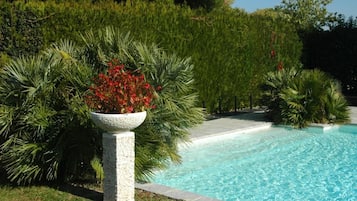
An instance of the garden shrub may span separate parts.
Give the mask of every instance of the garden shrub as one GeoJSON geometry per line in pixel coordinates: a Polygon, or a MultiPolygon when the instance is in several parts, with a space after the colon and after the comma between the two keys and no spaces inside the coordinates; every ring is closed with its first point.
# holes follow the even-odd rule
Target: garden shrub
{"type": "Polygon", "coordinates": [[[91,69],[65,57],[54,49],[43,55],[17,58],[0,70],[0,126],[1,144],[0,151],[2,156],[1,163],[5,170],[10,181],[19,184],[24,184],[55,180],[62,181],[80,177],[89,171],[84,169],[95,154],[100,153],[99,147],[101,140],[100,135],[93,129],[87,113],[87,108],[83,103],[81,96],[90,83],[91,69]]]}
{"type": "Polygon", "coordinates": [[[180,162],[177,144],[188,140],[188,128],[202,122],[203,118],[201,109],[196,107],[197,95],[194,88],[193,67],[189,59],[182,59],[174,55],[168,54],[154,45],[150,46],[135,42],[126,34],[121,34],[117,29],[108,28],[97,33],[89,32],[83,36],[86,46],[80,46],[68,41],[63,41],[54,45],[39,56],[21,57],[6,65],[0,72],[0,108],[1,164],[5,169],[10,180],[18,184],[26,184],[47,181],[68,181],[79,178],[94,177],[101,179],[103,174],[98,161],[102,153],[100,132],[95,128],[89,118],[89,110],[83,99],[90,85],[92,77],[107,67],[106,63],[113,58],[118,59],[127,66],[141,70],[150,84],[156,87],[157,98],[155,100],[156,109],[147,111],[147,118],[143,125],[136,129],[136,161],[135,171],[137,180],[147,180],[155,169],[164,168],[171,161],[180,162]]]}
{"type": "Polygon", "coordinates": [[[268,113],[274,122],[292,125],[299,128],[305,127],[312,123],[343,123],[349,121],[349,114],[347,102],[342,94],[338,82],[330,77],[325,73],[317,69],[311,70],[297,70],[293,69],[283,69],[279,71],[271,72],[267,74],[263,88],[266,91],[262,103],[267,105],[269,109],[269,113],[268,113]]]}
{"type": "Polygon", "coordinates": [[[7,54],[1,53],[0,54],[0,69],[4,66],[5,66],[6,63],[10,62],[11,59],[10,58],[7,54]]]}
{"type": "Polygon", "coordinates": [[[158,97],[154,101],[156,109],[148,111],[146,120],[136,131],[136,145],[135,149],[136,157],[135,171],[137,180],[147,180],[154,169],[167,167],[169,161],[176,162],[180,162],[177,144],[188,140],[188,133],[187,128],[191,127],[199,123],[203,120],[203,116],[201,108],[196,107],[197,103],[197,93],[194,87],[193,70],[193,66],[190,59],[182,59],[174,55],[169,55],[155,45],[147,46],[141,43],[135,42],[128,34],[124,34],[117,29],[112,27],[108,27],[97,32],[88,32],[83,37],[86,44],[85,53],[86,61],[98,71],[106,68],[105,64],[112,58],[116,58],[130,68],[139,68],[146,76],[149,83],[156,88],[158,97]]]}
{"type": "Polygon", "coordinates": [[[264,78],[264,82],[261,87],[263,92],[263,95],[261,101],[262,105],[267,106],[269,110],[267,114],[270,119],[277,123],[281,123],[282,122],[281,113],[281,105],[283,101],[281,97],[280,98],[280,93],[284,90],[289,87],[289,84],[291,84],[292,80],[296,79],[296,76],[298,76],[298,71],[302,70],[301,69],[289,68],[285,68],[285,69],[278,71],[272,71],[267,73],[267,74],[264,78]]]}

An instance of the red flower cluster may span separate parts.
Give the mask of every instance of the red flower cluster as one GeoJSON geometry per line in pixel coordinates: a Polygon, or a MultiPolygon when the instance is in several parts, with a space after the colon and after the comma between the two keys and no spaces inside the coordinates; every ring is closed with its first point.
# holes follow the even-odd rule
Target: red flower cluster
{"type": "Polygon", "coordinates": [[[271,59],[279,61],[278,63],[276,67],[276,68],[278,71],[282,71],[284,68],[283,62],[278,60],[280,59],[279,58],[277,55],[277,53],[274,48],[274,47],[277,42],[277,37],[278,37],[276,33],[274,32],[272,32],[271,36],[270,45],[270,49],[271,49],[270,53],[270,57],[271,59]]]}
{"type": "Polygon", "coordinates": [[[279,62],[277,68],[278,71],[280,71],[284,69],[283,64],[283,62],[279,62]]]}
{"type": "Polygon", "coordinates": [[[274,59],[276,55],[276,54],[275,50],[271,50],[271,54],[270,55],[272,59],[274,59]]]}
{"type": "Polygon", "coordinates": [[[87,95],[85,98],[86,104],[97,112],[110,113],[127,113],[140,112],[152,107],[151,102],[153,98],[154,90],[152,86],[148,83],[146,81],[143,74],[138,71],[133,72],[126,70],[124,65],[119,63],[115,60],[108,63],[108,70],[106,74],[100,73],[94,81],[94,85],[90,89],[91,94],[87,95]]]}

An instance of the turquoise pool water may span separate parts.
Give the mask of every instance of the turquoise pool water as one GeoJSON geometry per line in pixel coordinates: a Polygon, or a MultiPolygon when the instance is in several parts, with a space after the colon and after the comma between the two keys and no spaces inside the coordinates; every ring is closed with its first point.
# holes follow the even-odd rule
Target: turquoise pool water
{"type": "Polygon", "coordinates": [[[183,158],[183,164],[176,166],[172,166],[166,171],[158,172],[152,182],[226,201],[247,200],[251,201],[274,200],[286,201],[291,200],[314,200],[318,201],[337,200],[357,200],[357,126],[348,125],[324,131],[320,128],[310,128],[303,130],[296,130],[280,127],[274,127],[260,132],[243,134],[227,137],[217,137],[212,140],[194,143],[180,152],[183,158]]]}

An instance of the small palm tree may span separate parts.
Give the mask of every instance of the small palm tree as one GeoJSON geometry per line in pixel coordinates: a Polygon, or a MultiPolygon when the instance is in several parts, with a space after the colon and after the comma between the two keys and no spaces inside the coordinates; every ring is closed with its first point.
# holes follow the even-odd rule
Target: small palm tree
{"type": "Polygon", "coordinates": [[[321,71],[317,70],[303,70],[292,76],[291,72],[295,70],[282,71],[282,72],[271,73],[267,75],[265,86],[265,101],[270,109],[275,122],[280,123],[289,124],[300,128],[305,127],[311,123],[341,123],[348,122],[349,118],[348,108],[347,102],[341,93],[338,82],[330,78],[328,75],[321,71]],[[286,77],[289,79],[282,79],[286,77]]]}
{"type": "Polygon", "coordinates": [[[0,134],[2,138],[1,145],[1,162],[7,173],[10,180],[19,184],[25,184],[42,181],[62,180],[81,175],[83,163],[89,163],[95,153],[100,141],[99,135],[91,128],[85,105],[83,105],[81,96],[89,84],[91,72],[90,68],[76,63],[74,58],[70,55],[75,53],[69,50],[75,50],[74,45],[64,41],[62,45],[56,46],[50,49],[43,55],[26,58],[22,57],[14,60],[3,68],[0,72],[0,134]],[[61,48],[68,51],[60,51],[61,48]]]}
{"type": "Polygon", "coordinates": [[[280,123],[283,121],[282,118],[281,113],[282,113],[281,109],[281,104],[283,104],[283,102],[282,98],[280,94],[282,91],[287,89],[296,76],[298,76],[301,70],[297,70],[293,68],[289,68],[291,69],[286,69],[278,71],[270,72],[264,77],[265,82],[262,86],[263,93],[261,102],[269,108],[268,115],[274,122],[280,123]]]}
{"type": "Polygon", "coordinates": [[[115,58],[131,68],[141,70],[150,84],[156,87],[157,97],[155,101],[157,108],[148,112],[147,119],[143,125],[136,130],[136,179],[145,181],[152,173],[154,169],[165,167],[169,161],[180,162],[180,157],[178,153],[177,143],[188,139],[188,128],[200,123],[203,119],[202,111],[196,107],[197,94],[193,86],[193,67],[189,59],[181,59],[173,55],[169,55],[154,45],[148,46],[132,41],[128,34],[124,35],[114,28],[107,28],[96,33],[88,32],[82,37],[86,45],[82,48],[68,41],[63,41],[51,47],[41,55],[33,57],[16,59],[0,70],[0,138],[1,166],[4,167],[10,180],[19,184],[26,184],[43,181],[68,180],[94,173],[91,167],[96,170],[96,178],[101,179],[103,173],[98,159],[101,155],[101,138],[100,131],[94,127],[89,118],[89,111],[83,99],[91,83],[91,78],[105,68],[108,61],[115,58]]]}
{"type": "Polygon", "coordinates": [[[149,46],[133,41],[128,34],[123,34],[117,29],[108,26],[106,29],[98,31],[98,33],[88,32],[82,37],[86,43],[85,52],[85,60],[88,61],[90,66],[93,66],[95,71],[100,71],[106,67],[104,64],[113,58],[117,59],[121,62],[133,69],[138,69],[145,74],[148,82],[157,89],[157,97],[154,101],[156,109],[148,111],[147,118],[143,125],[135,130],[136,136],[136,145],[135,150],[136,154],[135,169],[137,180],[147,180],[154,170],[166,167],[169,161],[180,162],[177,143],[188,140],[188,133],[187,129],[203,121],[203,114],[200,108],[196,107],[198,98],[194,88],[193,71],[193,66],[189,59],[181,59],[174,55],[169,55],[154,45],[149,46]]]}

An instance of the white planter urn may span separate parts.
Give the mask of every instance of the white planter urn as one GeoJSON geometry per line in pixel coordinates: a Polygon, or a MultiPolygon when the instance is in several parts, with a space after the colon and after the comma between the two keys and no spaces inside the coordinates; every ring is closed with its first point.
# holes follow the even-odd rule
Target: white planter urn
{"type": "Polygon", "coordinates": [[[142,112],[122,114],[108,114],[91,112],[91,117],[93,121],[97,126],[105,131],[103,134],[103,158],[104,180],[104,184],[103,188],[104,192],[104,201],[134,201],[135,189],[135,179],[134,175],[135,163],[135,133],[129,130],[136,128],[142,124],[146,117],[146,111],[142,112]]]}
{"type": "Polygon", "coordinates": [[[98,127],[102,129],[108,133],[115,134],[124,133],[136,128],[141,125],[144,121],[146,117],[146,111],[142,111],[144,112],[131,113],[119,114],[111,114],[101,113],[91,112],[91,117],[93,121],[98,127]]]}

